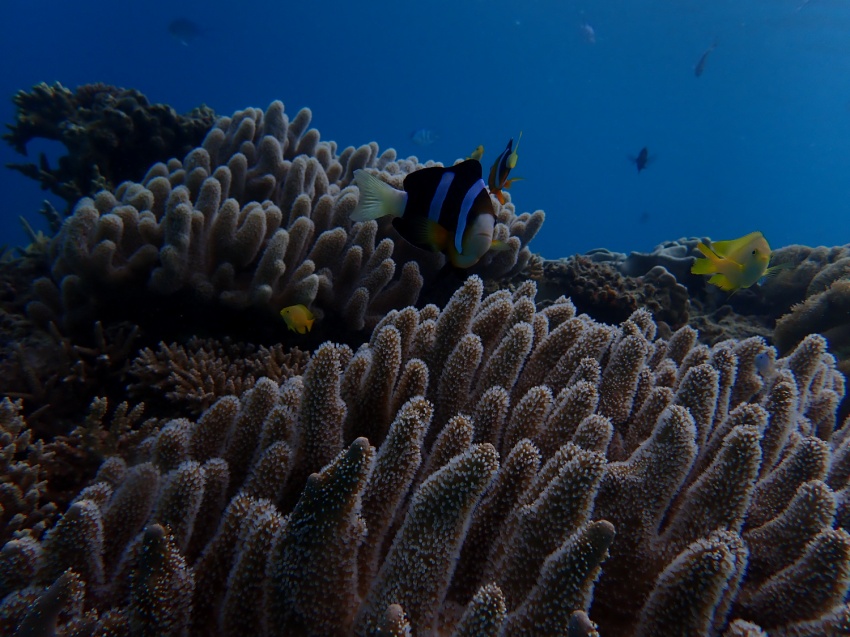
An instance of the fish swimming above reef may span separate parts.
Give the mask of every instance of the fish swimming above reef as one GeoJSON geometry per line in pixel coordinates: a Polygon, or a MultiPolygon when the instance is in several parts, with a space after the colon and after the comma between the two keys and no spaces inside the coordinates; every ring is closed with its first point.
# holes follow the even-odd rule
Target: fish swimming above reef
{"type": "Polygon", "coordinates": [[[168,33],[184,46],[188,46],[194,41],[203,35],[203,31],[199,25],[193,21],[185,17],[181,17],[171,21],[167,28],[168,33]]]}
{"type": "Polygon", "coordinates": [[[431,145],[439,139],[439,135],[431,129],[425,128],[421,128],[411,132],[410,137],[414,144],[424,147],[431,145]]]}
{"type": "Polygon", "coordinates": [[[633,162],[636,166],[639,173],[647,167],[647,166],[654,158],[650,157],[648,151],[648,147],[643,147],[639,152],[637,156],[629,156],[629,160],[633,162]]]}
{"type": "Polygon", "coordinates": [[[754,232],[737,239],[725,241],[698,243],[697,248],[706,258],[697,258],[691,269],[692,274],[712,275],[708,282],[725,291],[735,292],[741,289],[750,287],[763,277],[768,276],[787,266],[783,264],[768,268],[772,250],[761,232],[754,232]]]}
{"type": "Polygon", "coordinates": [[[520,131],[516,149],[512,148],[513,144],[513,138],[510,139],[502,153],[497,157],[490,170],[488,181],[489,190],[492,195],[496,196],[501,204],[505,204],[505,198],[502,191],[510,188],[513,182],[523,179],[519,177],[509,178],[510,171],[516,166],[518,158],[518,148],[522,135],[520,131]]]}
{"type": "Polygon", "coordinates": [[[694,67],[694,75],[699,78],[704,72],[706,63],[709,56],[714,50],[718,46],[718,41],[716,38],[713,42],[702,54],[694,67]]]}
{"type": "Polygon", "coordinates": [[[312,329],[313,324],[315,320],[314,316],[306,306],[302,304],[298,304],[283,308],[280,312],[280,314],[290,330],[300,334],[304,334],[312,329]]]}
{"type": "Polygon", "coordinates": [[[466,159],[473,159],[479,161],[479,163],[482,158],[484,153],[484,145],[478,145],[475,149],[466,159]]]}
{"type": "Polygon", "coordinates": [[[504,249],[504,244],[493,239],[496,218],[493,205],[482,178],[481,163],[471,158],[450,167],[429,167],[412,172],[405,177],[402,190],[398,190],[364,170],[355,170],[354,179],[360,190],[359,202],[350,217],[354,222],[392,216],[394,227],[405,240],[420,248],[444,253],[455,268],[468,268],[475,264],[491,248],[504,249]]]}

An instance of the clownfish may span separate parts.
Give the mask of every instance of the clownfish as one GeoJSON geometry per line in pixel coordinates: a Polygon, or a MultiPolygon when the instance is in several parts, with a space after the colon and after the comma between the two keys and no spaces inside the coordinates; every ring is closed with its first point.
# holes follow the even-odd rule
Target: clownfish
{"type": "Polygon", "coordinates": [[[741,289],[750,287],[765,276],[769,276],[789,265],[785,264],[768,267],[771,256],[771,249],[761,232],[754,232],[737,239],[714,242],[708,244],[698,243],[697,248],[706,258],[697,258],[691,269],[692,274],[711,274],[710,283],[725,291],[735,292],[741,289]]]}
{"type": "Polygon", "coordinates": [[[513,182],[523,178],[508,178],[510,172],[516,165],[518,158],[518,147],[522,136],[522,132],[520,132],[516,149],[512,149],[513,143],[513,138],[510,139],[506,147],[503,151],[496,159],[490,170],[488,181],[489,190],[492,195],[496,196],[500,203],[504,204],[505,200],[502,190],[508,190],[513,182]]]}
{"type": "Polygon", "coordinates": [[[304,334],[311,330],[315,319],[314,316],[306,306],[302,304],[298,304],[281,309],[280,314],[287,325],[289,330],[294,331],[300,334],[304,334]]]}
{"type": "Polygon", "coordinates": [[[402,190],[398,190],[364,170],[354,171],[354,180],[360,191],[359,202],[349,217],[355,222],[392,216],[394,227],[405,240],[420,248],[444,253],[456,268],[468,268],[475,264],[490,248],[505,249],[504,243],[492,240],[496,221],[493,205],[482,178],[482,169],[480,161],[469,159],[450,167],[431,167],[414,171],[405,177],[402,190]]]}

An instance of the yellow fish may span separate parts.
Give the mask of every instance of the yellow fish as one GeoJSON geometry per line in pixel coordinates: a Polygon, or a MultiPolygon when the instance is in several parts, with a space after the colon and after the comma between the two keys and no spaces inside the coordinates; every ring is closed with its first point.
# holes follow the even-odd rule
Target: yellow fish
{"type": "Polygon", "coordinates": [[[466,159],[474,159],[480,161],[484,153],[484,149],[483,145],[478,145],[476,148],[466,159]]]}
{"type": "Polygon", "coordinates": [[[281,309],[280,314],[286,323],[289,329],[303,335],[311,329],[315,320],[313,315],[307,307],[302,304],[298,304],[281,309]]]}
{"type": "Polygon", "coordinates": [[[697,258],[691,269],[692,274],[712,274],[708,282],[726,291],[734,292],[751,286],[764,276],[769,276],[785,266],[785,264],[768,268],[772,250],[761,232],[754,232],[737,239],[725,241],[709,242],[709,246],[700,242],[696,248],[707,258],[697,258]]]}

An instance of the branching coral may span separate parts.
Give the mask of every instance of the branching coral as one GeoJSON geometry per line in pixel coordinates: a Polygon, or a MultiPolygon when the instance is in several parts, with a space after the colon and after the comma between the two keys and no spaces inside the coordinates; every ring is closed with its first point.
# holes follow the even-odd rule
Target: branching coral
{"type": "Polygon", "coordinates": [[[202,106],[185,115],[179,115],[168,105],[150,103],[141,92],[100,84],[83,85],[72,91],[57,83],[50,86],[41,82],[29,92],[19,91],[13,100],[17,108],[16,121],[2,137],[20,153],[26,154],[28,143],[37,138],[59,141],[66,147],[68,154],[60,158],[58,167],[51,167],[43,153],[37,165],[33,163],[10,165],[67,201],[70,209],[79,198],[92,195],[103,188],[113,188],[123,181],[140,179],[152,163],[185,154],[199,143],[214,123],[215,115],[209,107],[202,106]]]}
{"type": "Polygon", "coordinates": [[[227,395],[239,395],[251,388],[260,377],[267,377],[279,382],[303,372],[308,356],[296,347],[285,351],[281,345],[256,347],[242,343],[234,343],[229,340],[201,339],[193,336],[185,345],[160,343],[156,351],[146,348],[140,351],[130,364],[129,375],[135,379],[128,387],[131,396],[151,406],[163,402],[171,408],[181,404],[187,412],[197,416],[220,397],[227,395]]]}
{"type": "MultiPolygon", "coordinates": [[[[756,357],[777,355],[760,339],[700,346],[692,329],[683,327],[669,339],[658,338],[650,314],[639,310],[617,327],[598,325],[564,300],[537,313],[531,286],[482,298],[482,282],[471,276],[443,311],[431,306],[390,312],[358,352],[328,342],[314,353],[303,374],[278,383],[264,377],[240,397],[221,397],[195,421],[176,417],[139,445],[137,463],[124,473],[108,464],[51,529],[0,551],[25,574],[0,605],[7,626],[28,622],[21,599],[48,604],[47,588],[68,569],[87,583],[108,582],[98,593],[87,585],[84,602],[90,624],[75,635],[102,634],[108,625],[124,625],[119,634],[147,634],[166,610],[170,618],[166,634],[228,635],[538,635],[594,634],[596,621],[601,635],[695,635],[740,634],[848,634],[846,597],[850,584],[850,537],[842,526],[850,472],[850,420],[833,432],[835,400],[844,393],[844,381],[820,336],[809,337],[763,376],[755,364],[756,357]],[[465,400],[451,394],[447,383],[470,389],[465,400]],[[463,365],[457,351],[476,354],[463,365]]],[[[55,621],[63,631],[80,621],[82,610],[68,602],[55,621]]]]}
{"type": "MultiPolygon", "coordinates": [[[[397,160],[393,149],[380,154],[375,143],[337,152],[336,143],[320,141],[319,132],[309,128],[312,114],[304,108],[290,121],[280,102],[273,102],[267,110],[249,109],[219,120],[200,146],[179,159],[153,165],[140,183],[124,182],[114,190],[81,199],[54,242],[52,277],[70,305],[76,295],[64,291],[109,289],[113,302],[116,293],[143,313],[135,298],[142,286],[176,303],[188,296],[194,304],[214,301],[227,308],[258,308],[273,315],[284,306],[300,303],[311,306],[320,319],[326,315],[353,331],[375,325],[388,310],[415,303],[423,284],[423,275],[435,272],[443,259],[407,246],[388,224],[371,222],[353,223],[348,219],[357,202],[358,188],[350,185],[355,169],[368,169],[397,186],[407,173],[422,167],[413,160],[397,160]]],[[[543,222],[543,212],[515,216],[512,203],[499,208],[495,237],[510,247],[506,251],[489,253],[475,269],[492,277],[522,269],[531,256],[527,246],[543,222]]]]}

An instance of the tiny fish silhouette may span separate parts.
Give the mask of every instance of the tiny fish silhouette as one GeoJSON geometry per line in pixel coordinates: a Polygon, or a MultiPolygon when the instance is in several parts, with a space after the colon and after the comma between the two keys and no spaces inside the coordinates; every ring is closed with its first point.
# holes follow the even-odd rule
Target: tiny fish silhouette
{"type": "Polygon", "coordinates": [[[714,42],[703,52],[698,61],[694,67],[694,73],[696,77],[700,77],[703,73],[709,56],[718,45],[718,40],[715,38],[714,42]]]}
{"type": "Polygon", "coordinates": [[[181,17],[170,22],[167,29],[168,33],[184,46],[189,46],[191,42],[203,35],[203,31],[198,24],[187,18],[181,17]]]}
{"type": "Polygon", "coordinates": [[[649,156],[648,149],[647,147],[643,147],[639,152],[637,156],[629,156],[629,160],[635,164],[639,173],[646,168],[649,163],[654,159],[649,156]]]}

